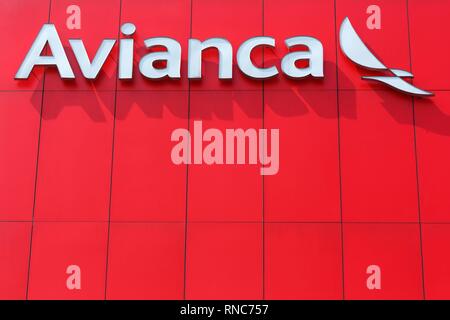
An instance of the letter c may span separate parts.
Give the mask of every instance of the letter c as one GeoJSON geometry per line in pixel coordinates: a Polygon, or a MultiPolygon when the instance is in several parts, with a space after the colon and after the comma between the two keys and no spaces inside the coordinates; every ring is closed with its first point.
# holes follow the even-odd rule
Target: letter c
{"type": "Polygon", "coordinates": [[[254,48],[258,46],[263,45],[275,47],[275,39],[271,37],[254,37],[245,41],[239,48],[237,54],[237,59],[238,65],[241,71],[249,77],[254,78],[261,79],[270,78],[278,74],[278,69],[274,66],[267,68],[260,68],[255,66],[251,60],[251,53],[254,48]]]}

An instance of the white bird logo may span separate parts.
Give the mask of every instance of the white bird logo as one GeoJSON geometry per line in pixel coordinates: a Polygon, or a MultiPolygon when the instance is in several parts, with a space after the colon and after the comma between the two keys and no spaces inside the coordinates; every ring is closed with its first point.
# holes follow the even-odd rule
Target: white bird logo
{"type": "Polygon", "coordinates": [[[434,96],[432,92],[425,91],[416,87],[401,78],[414,78],[413,74],[405,70],[388,68],[368,49],[354,29],[347,16],[342,23],[340,29],[340,46],[345,55],[353,62],[362,67],[373,70],[390,71],[394,76],[363,76],[362,79],[375,81],[383,83],[405,93],[416,96],[434,96]]]}

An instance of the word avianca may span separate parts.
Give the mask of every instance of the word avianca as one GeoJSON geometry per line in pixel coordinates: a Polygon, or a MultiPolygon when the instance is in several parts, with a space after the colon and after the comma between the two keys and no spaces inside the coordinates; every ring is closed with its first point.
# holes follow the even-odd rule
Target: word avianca
{"type": "MultiPolygon", "coordinates": [[[[27,79],[36,65],[56,66],[62,79],[75,79],[74,73],[65,52],[56,28],[53,24],[44,24],[15,76],[16,79],[27,79]],[[43,56],[42,52],[47,43],[53,55],[43,56]]],[[[166,51],[149,52],[139,62],[140,73],[145,77],[151,79],[171,78],[180,79],[181,53],[181,44],[172,38],[164,37],[147,38],[144,42],[147,48],[164,47],[166,51]],[[155,67],[156,62],[166,62],[164,67],[155,67]]],[[[281,68],[283,73],[292,78],[301,78],[309,76],[321,78],[324,76],[323,69],[323,47],[320,41],[312,37],[300,36],[290,38],[285,41],[288,48],[301,45],[307,47],[309,51],[291,52],[284,56],[281,62],[281,68]],[[298,68],[295,62],[299,60],[308,60],[308,67],[298,68]]],[[[219,79],[232,79],[233,49],[229,41],[222,38],[210,38],[203,41],[196,39],[188,39],[188,79],[200,79],[202,75],[202,53],[204,49],[214,48],[218,50],[219,58],[219,66],[218,75],[219,79]]],[[[279,72],[275,66],[264,68],[255,66],[251,59],[251,53],[254,48],[261,46],[275,47],[275,39],[267,36],[257,36],[249,39],[240,45],[237,52],[237,62],[240,70],[247,76],[257,79],[264,79],[276,76],[279,72]]],[[[104,39],[91,62],[82,39],[70,39],[69,42],[84,77],[88,79],[96,79],[101,69],[116,43],[114,39],[104,39]]],[[[126,23],[121,26],[121,31],[125,38],[119,40],[119,79],[131,79],[133,75],[134,40],[130,37],[137,31],[135,25],[131,23],[126,23]]]]}

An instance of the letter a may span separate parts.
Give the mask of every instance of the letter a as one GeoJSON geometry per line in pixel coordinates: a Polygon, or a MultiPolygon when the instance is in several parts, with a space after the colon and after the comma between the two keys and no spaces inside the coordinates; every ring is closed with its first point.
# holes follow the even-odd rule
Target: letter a
{"type": "Polygon", "coordinates": [[[67,267],[66,273],[70,276],[67,278],[66,285],[69,290],[73,290],[75,289],[80,290],[81,288],[81,270],[79,266],[75,265],[71,265],[67,267]]]}
{"type": "Polygon", "coordinates": [[[367,9],[366,13],[371,15],[367,18],[367,28],[370,30],[379,29],[377,30],[381,29],[381,10],[379,6],[377,5],[370,5],[367,9]]]}
{"type": "Polygon", "coordinates": [[[282,60],[282,71],[288,76],[294,78],[301,78],[309,76],[321,78],[324,78],[323,63],[323,44],[318,40],[311,37],[293,37],[286,40],[285,42],[288,48],[300,45],[306,46],[309,51],[304,51],[292,52],[286,55],[282,60]],[[308,60],[308,67],[304,68],[296,68],[296,60],[308,60]]]}
{"type": "Polygon", "coordinates": [[[72,30],[77,29],[77,30],[81,29],[81,10],[79,6],[75,5],[71,5],[67,7],[66,13],[71,15],[67,18],[66,23],[66,25],[69,30],[72,30]]]}
{"type": "Polygon", "coordinates": [[[168,51],[161,51],[150,53],[142,58],[139,65],[140,71],[145,77],[152,79],[159,79],[165,77],[180,79],[181,51],[181,47],[178,42],[169,38],[162,37],[158,38],[151,38],[144,41],[147,48],[150,48],[154,46],[164,46],[168,51]],[[153,66],[155,61],[166,61],[166,68],[162,69],[158,69],[153,66]]]}
{"type": "Polygon", "coordinates": [[[184,164],[190,164],[191,144],[191,139],[190,132],[186,129],[180,128],[173,131],[171,135],[171,141],[180,141],[172,148],[171,155],[171,159],[173,163],[177,165],[184,164]]]}
{"type": "Polygon", "coordinates": [[[68,60],[56,29],[53,24],[44,24],[26,56],[19,69],[14,79],[27,79],[35,65],[53,65],[57,67],[61,78],[72,79],[75,77],[68,60]],[[40,56],[47,42],[51,50],[53,56],[40,56]]]}
{"type": "Polygon", "coordinates": [[[371,265],[367,267],[366,273],[370,275],[367,279],[367,288],[370,290],[379,289],[377,290],[381,289],[381,269],[379,266],[375,265],[371,265]]]}

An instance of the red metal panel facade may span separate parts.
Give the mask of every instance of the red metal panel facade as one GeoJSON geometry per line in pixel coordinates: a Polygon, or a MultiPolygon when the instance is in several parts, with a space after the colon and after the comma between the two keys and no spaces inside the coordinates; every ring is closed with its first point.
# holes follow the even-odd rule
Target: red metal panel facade
{"type": "Polygon", "coordinates": [[[450,99],[448,23],[450,0],[112,0],[1,0],[0,5],[0,28],[3,32],[0,47],[0,113],[0,299],[450,299],[450,259],[447,253],[450,245],[450,99]],[[228,128],[280,129],[279,172],[273,175],[262,176],[258,165],[173,164],[171,132],[182,127],[193,135],[197,121],[202,121],[203,129],[214,128],[224,132],[228,128]],[[323,44],[324,78],[291,79],[282,74],[264,81],[249,78],[238,69],[236,52],[240,44],[253,36],[275,37],[276,48],[256,48],[251,56],[256,66],[275,66],[281,71],[280,61],[289,51],[284,43],[286,38],[302,35],[315,37],[323,44]],[[428,98],[411,97],[381,84],[362,80],[361,76],[376,75],[353,64],[339,48],[339,26],[347,16],[362,39],[388,67],[412,71],[415,85],[436,94],[428,98]],[[85,80],[69,44],[69,39],[82,39],[91,58],[103,39],[131,39],[120,33],[120,26],[128,21],[136,24],[133,80],[118,80],[119,46],[117,42],[96,80],[85,80]],[[55,24],[76,78],[62,81],[55,67],[35,67],[26,81],[13,78],[40,29],[45,22],[55,24]],[[139,59],[149,52],[143,40],[159,36],[171,37],[181,44],[181,79],[147,80],[139,72],[139,59]],[[213,48],[203,52],[203,79],[188,79],[188,38],[203,40],[214,37],[226,38],[233,46],[233,80],[218,80],[218,53],[213,48]],[[66,25],[71,4],[80,7],[81,27],[72,29],[66,25]],[[81,269],[81,288],[70,288],[70,265],[81,269]],[[381,288],[370,288],[370,265],[381,269],[381,288]],[[372,5],[380,8],[381,28],[368,28],[372,5]]]}

